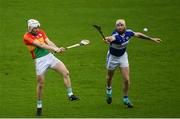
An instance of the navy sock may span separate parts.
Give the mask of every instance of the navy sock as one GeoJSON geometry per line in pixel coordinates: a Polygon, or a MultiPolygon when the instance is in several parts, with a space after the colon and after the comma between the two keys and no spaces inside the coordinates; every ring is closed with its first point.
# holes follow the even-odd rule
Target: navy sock
{"type": "Polygon", "coordinates": [[[128,98],[128,96],[124,96],[124,98],[128,98]]]}

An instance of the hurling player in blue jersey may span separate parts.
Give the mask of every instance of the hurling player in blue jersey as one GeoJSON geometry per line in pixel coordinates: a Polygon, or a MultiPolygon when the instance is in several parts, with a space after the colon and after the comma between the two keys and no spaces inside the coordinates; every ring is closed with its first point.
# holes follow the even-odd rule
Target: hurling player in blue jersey
{"type": "Polygon", "coordinates": [[[106,89],[107,98],[106,100],[108,104],[111,104],[112,102],[112,80],[116,67],[118,67],[120,68],[123,81],[123,93],[124,97],[123,98],[123,102],[127,107],[132,108],[133,106],[133,105],[129,99],[128,96],[128,92],[130,84],[129,74],[129,70],[128,55],[126,51],[126,48],[128,44],[131,37],[136,37],[147,40],[152,41],[156,43],[160,43],[162,41],[158,38],[153,38],[148,36],[144,34],[139,32],[135,32],[131,30],[126,29],[126,24],[125,20],[121,19],[120,19],[116,21],[116,30],[113,31],[112,36],[107,37],[105,38],[105,42],[109,44],[109,50],[107,56],[107,65],[106,63],[107,71],[107,91],[106,89]]]}

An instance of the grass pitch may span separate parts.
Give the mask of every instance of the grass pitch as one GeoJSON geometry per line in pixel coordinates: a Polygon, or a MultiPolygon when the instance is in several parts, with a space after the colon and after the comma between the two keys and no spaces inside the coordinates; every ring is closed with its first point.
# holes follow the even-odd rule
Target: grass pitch
{"type": "Polygon", "coordinates": [[[66,53],[56,56],[64,62],[70,71],[71,75],[74,92],[80,96],[81,100],[77,102],[69,102],[66,97],[66,91],[64,87],[62,77],[51,71],[47,71],[43,98],[43,117],[180,117],[180,73],[180,64],[179,60],[180,56],[180,49],[179,36],[180,30],[179,23],[180,19],[179,12],[180,0],[88,0],[0,0],[0,37],[1,38],[0,49],[0,117],[35,117],[36,99],[35,93],[36,83],[34,65],[29,53],[22,41],[22,37],[26,30],[26,20],[32,18],[38,19],[42,27],[47,33],[50,39],[60,46],[65,46],[76,43],[85,38],[91,40],[91,45],[88,46],[70,50],[66,53]],[[107,105],[105,101],[105,63],[108,46],[101,41],[101,37],[91,25],[96,24],[101,24],[106,35],[110,35],[114,27],[114,21],[119,18],[124,18],[127,22],[127,26],[135,31],[141,31],[146,26],[149,30],[148,35],[161,37],[163,41],[160,45],[132,38],[128,48],[129,59],[131,71],[131,82],[130,97],[135,106],[133,109],[128,109],[123,106],[122,101],[122,80],[117,69],[113,84],[113,104],[107,105]]]}

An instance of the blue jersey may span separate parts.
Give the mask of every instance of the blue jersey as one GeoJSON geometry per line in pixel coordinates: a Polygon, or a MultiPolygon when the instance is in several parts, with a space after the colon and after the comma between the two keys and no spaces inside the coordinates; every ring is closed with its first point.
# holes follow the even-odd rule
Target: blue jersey
{"type": "Polygon", "coordinates": [[[134,37],[134,32],[131,30],[126,30],[124,34],[122,35],[121,35],[115,30],[114,32],[113,30],[112,36],[116,37],[115,38],[115,41],[111,42],[109,48],[110,55],[111,54],[115,56],[119,56],[118,57],[123,55],[126,51],[126,48],[129,42],[129,40],[133,35],[134,37]]]}

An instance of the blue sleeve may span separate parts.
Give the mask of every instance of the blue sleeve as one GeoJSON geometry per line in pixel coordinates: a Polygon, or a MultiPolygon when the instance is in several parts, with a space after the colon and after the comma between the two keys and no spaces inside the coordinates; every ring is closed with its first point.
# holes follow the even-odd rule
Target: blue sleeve
{"type": "Polygon", "coordinates": [[[115,41],[117,42],[121,42],[122,38],[118,35],[116,35],[114,36],[116,40],[115,41]]]}
{"type": "Polygon", "coordinates": [[[133,33],[135,32],[131,30],[127,30],[129,36],[134,36],[135,33],[133,33]]]}
{"type": "Polygon", "coordinates": [[[121,40],[121,38],[116,31],[113,31],[112,34],[112,36],[114,36],[116,40],[112,42],[120,42],[121,40]]]}
{"type": "Polygon", "coordinates": [[[116,31],[114,31],[113,30],[112,35],[115,35],[116,33],[116,31]]]}
{"type": "Polygon", "coordinates": [[[117,32],[113,31],[115,32],[112,32],[112,36],[116,37],[115,38],[115,41],[112,42],[120,42],[121,41],[121,37],[119,36],[117,32]]]}
{"type": "Polygon", "coordinates": [[[130,33],[131,36],[134,36],[135,33],[132,31],[130,33]]]}

